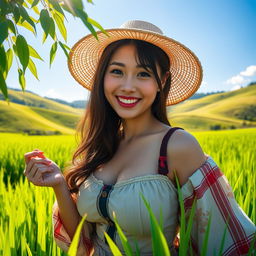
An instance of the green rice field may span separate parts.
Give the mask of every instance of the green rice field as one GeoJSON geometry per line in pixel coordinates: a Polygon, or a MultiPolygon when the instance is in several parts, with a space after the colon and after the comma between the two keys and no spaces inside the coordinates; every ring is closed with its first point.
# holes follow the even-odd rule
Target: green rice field
{"type": "MultiPolygon", "coordinates": [[[[73,135],[62,136],[28,136],[17,134],[0,133],[0,240],[0,255],[10,255],[14,256],[33,255],[67,255],[56,246],[53,239],[51,218],[54,199],[54,194],[52,188],[37,187],[32,184],[28,183],[23,174],[24,166],[25,168],[23,154],[37,148],[45,152],[45,156],[51,159],[58,164],[63,169],[71,159],[72,153],[77,146],[73,135]]],[[[255,172],[256,154],[256,128],[249,129],[201,132],[192,133],[198,140],[204,152],[213,158],[227,178],[233,189],[237,201],[241,207],[254,223],[256,222],[256,190],[255,186],[256,176],[255,172]]]]}

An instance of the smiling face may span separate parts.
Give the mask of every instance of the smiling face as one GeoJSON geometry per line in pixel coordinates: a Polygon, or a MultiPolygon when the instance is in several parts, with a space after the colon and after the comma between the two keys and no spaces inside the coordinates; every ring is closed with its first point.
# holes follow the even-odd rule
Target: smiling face
{"type": "MultiPolygon", "coordinates": [[[[135,46],[131,44],[122,46],[116,50],[109,62],[104,79],[104,90],[105,96],[109,103],[121,119],[129,119],[138,117],[144,114],[149,114],[151,111],[151,106],[155,99],[158,89],[158,85],[152,70],[148,68],[146,69],[139,64],[137,59],[137,51],[135,46]]],[[[160,69],[158,65],[157,66],[158,75],[160,76],[160,69]]]]}

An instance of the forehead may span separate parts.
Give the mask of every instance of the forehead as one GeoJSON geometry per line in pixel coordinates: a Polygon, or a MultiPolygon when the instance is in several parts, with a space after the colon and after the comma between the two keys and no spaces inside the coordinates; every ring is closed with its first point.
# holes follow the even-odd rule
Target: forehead
{"type": "Polygon", "coordinates": [[[111,60],[117,58],[121,58],[122,60],[122,58],[126,59],[127,57],[135,59],[137,59],[138,54],[137,51],[136,46],[131,44],[127,44],[129,45],[124,45],[119,47],[113,52],[111,60]]]}

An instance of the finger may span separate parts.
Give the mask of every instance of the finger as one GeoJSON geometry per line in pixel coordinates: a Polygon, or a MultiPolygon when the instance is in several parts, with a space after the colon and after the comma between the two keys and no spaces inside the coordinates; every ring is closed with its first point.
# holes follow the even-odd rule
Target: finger
{"type": "Polygon", "coordinates": [[[25,170],[24,175],[28,175],[33,167],[34,167],[35,164],[42,164],[47,165],[49,166],[52,162],[51,160],[38,158],[32,158],[28,163],[25,170]]]}
{"type": "Polygon", "coordinates": [[[26,173],[26,175],[27,179],[31,182],[33,182],[33,177],[36,173],[38,168],[39,167],[35,165],[28,171],[30,172],[26,173]]]}
{"type": "Polygon", "coordinates": [[[32,157],[36,157],[37,156],[43,158],[45,158],[42,151],[31,151],[33,152],[29,152],[24,154],[25,162],[27,165],[28,163],[31,159],[32,157]]]}

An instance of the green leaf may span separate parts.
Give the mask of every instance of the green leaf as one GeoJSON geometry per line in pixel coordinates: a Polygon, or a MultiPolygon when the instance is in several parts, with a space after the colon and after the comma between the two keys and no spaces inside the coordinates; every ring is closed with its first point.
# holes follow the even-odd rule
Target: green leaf
{"type": "Polygon", "coordinates": [[[88,17],[87,20],[89,23],[90,23],[94,26],[101,30],[104,34],[108,36],[107,32],[104,30],[104,29],[99,23],[92,19],[88,17]]]}
{"type": "Polygon", "coordinates": [[[64,1],[60,3],[60,5],[64,10],[68,12],[74,16],[75,16],[75,14],[73,8],[69,2],[64,0],[64,1]]]}
{"type": "Polygon", "coordinates": [[[20,6],[19,8],[20,14],[23,18],[25,20],[34,28],[36,34],[36,28],[34,23],[28,14],[26,10],[23,6],[20,6]]]}
{"type": "Polygon", "coordinates": [[[0,69],[0,88],[4,96],[7,101],[9,100],[8,95],[7,86],[5,80],[3,76],[3,74],[0,69]]]}
{"type": "Polygon", "coordinates": [[[120,227],[118,223],[115,214],[114,216],[114,222],[119,236],[123,247],[124,251],[125,252],[127,256],[130,255],[132,256],[133,254],[132,250],[127,238],[126,237],[120,227]]]}
{"type": "Polygon", "coordinates": [[[25,1],[22,1],[22,5],[26,8],[28,9],[29,7],[25,1]]]}
{"type": "Polygon", "coordinates": [[[35,6],[32,8],[35,13],[39,16],[40,14],[40,12],[37,6],[35,6]]]}
{"type": "Polygon", "coordinates": [[[94,4],[92,0],[87,0],[88,3],[94,4]]]}
{"type": "Polygon", "coordinates": [[[82,21],[90,31],[94,37],[98,40],[98,37],[96,32],[93,27],[88,21],[88,15],[82,10],[76,9],[75,11],[78,17],[80,17],[80,18],[82,21]]]}
{"type": "Polygon", "coordinates": [[[18,58],[19,56],[20,63],[21,63],[23,67],[23,68],[24,73],[28,65],[29,59],[29,50],[28,45],[25,38],[21,35],[18,35],[16,42],[17,52],[18,58]]]}
{"type": "Polygon", "coordinates": [[[120,251],[113,241],[105,231],[104,234],[105,236],[111,251],[112,252],[114,256],[122,256],[121,252],[120,251]]]}
{"type": "Polygon", "coordinates": [[[14,20],[17,24],[20,18],[20,11],[18,6],[14,5],[12,13],[13,13],[14,20]]]}
{"type": "Polygon", "coordinates": [[[39,59],[43,61],[43,60],[34,48],[30,45],[28,45],[29,51],[29,55],[32,57],[39,59]]]}
{"type": "Polygon", "coordinates": [[[0,46],[0,69],[2,74],[6,73],[7,69],[7,58],[4,47],[1,45],[0,46]]]}
{"type": "Polygon", "coordinates": [[[78,254],[76,254],[79,241],[81,232],[84,222],[86,218],[86,215],[84,215],[79,224],[77,228],[74,236],[72,242],[68,251],[68,256],[75,256],[78,254]]]}
{"type": "Polygon", "coordinates": [[[54,60],[56,53],[58,45],[57,42],[54,42],[51,48],[50,53],[50,67],[51,65],[54,60]]]}
{"type": "Polygon", "coordinates": [[[61,7],[58,2],[59,1],[53,0],[49,0],[50,3],[55,10],[64,16],[65,16],[63,11],[61,7]]]}
{"type": "Polygon", "coordinates": [[[55,33],[55,25],[54,21],[50,16],[50,24],[49,33],[53,40],[57,39],[56,38],[55,33]]]}
{"type": "Polygon", "coordinates": [[[59,41],[59,44],[63,50],[69,61],[69,54],[66,49],[63,43],[59,41]]]}
{"type": "Polygon", "coordinates": [[[69,52],[71,49],[71,48],[64,44],[63,45],[69,52]]]}
{"type": "Polygon", "coordinates": [[[39,0],[34,0],[31,6],[31,8],[32,8],[38,4],[39,0]]]}
{"type": "Polygon", "coordinates": [[[7,62],[7,66],[6,73],[4,73],[4,78],[6,79],[7,76],[12,64],[13,58],[13,52],[11,48],[10,47],[6,53],[7,62]]]}
{"type": "Polygon", "coordinates": [[[4,40],[8,37],[8,22],[6,21],[2,21],[4,22],[0,22],[0,45],[2,44],[4,40]]]}
{"type": "Polygon", "coordinates": [[[20,12],[18,7],[16,5],[13,10],[14,19],[17,24],[20,18],[20,12]]]}
{"type": "Polygon", "coordinates": [[[39,80],[36,67],[34,63],[31,58],[29,58],[29,62],[28,67],[31,72],[36,78],[38,80],[39,82],[39,80]]]}
{"type": "Polygon", "coordinates": [[[33,1],[34,0],[26,0],[31,6],[33,2],[33,1]]]}
{"type": "Polygon", "coordinates": [[[45,33],[44,31],[43,34],[42,43],[44,43],[47,38],[46,34],[45,33]]]}
{"type": "Polygon", "coordinates": [[[25,28],[33,33],[35,34],[33,35],[36,35],[36,31],[34,30],[33,26],[31,26],[28,22],[24,20],[23,22],[19,22],[16,24],[25,28]]]}
{"type": "Polygon", "coordinates": [[[15,27],[13,23],[10,19],[7,19],[9,29],[14,33],[12,34],[15,34],[16,36],[16,31],[15,27]]]}
{"type": "Polygon", "coordinates": [[[72,0],[72,3],[75,9],[83,10],[83,5],[82,0],[72,0]]]}
{"type": "Polygon", "coordinates": [[[13,49],[16,56],[18,56],[17,52],[17,48],[15,44],[13,44],[13,49]]]}
{"type": "Polygon", "coordinates": [[[53,13],[53,17],[56,23],[61,34],[65,41],[66,43],[67,39],[67,35],[66,28],[64,24],[64,16],[62,15],[57,13],[53,13]]]}
{"type": "Polygon", "coordinates": [[[26,83],[24,73],[20,68],[18,68],[19,80],[19,82],[24,93],[26,87],[26,83]]]}
{"type": "Polygon", "coordinates": [[[0,3],[1,16],[3,17],[7,14],[9,13],[9,9],[10,5],[13,5],[8,3],[10,2],[1,0],[0,3]]]}
{"type": "Polygon", "coordinates": [[[46,39],[49,33],[51,20],[48,12],[46,9],[42,9],[44,10],[41,10],[40,15],[40,22],[43,29],[45,33],[46,37],[46,39]]]}

